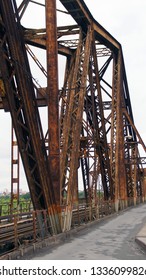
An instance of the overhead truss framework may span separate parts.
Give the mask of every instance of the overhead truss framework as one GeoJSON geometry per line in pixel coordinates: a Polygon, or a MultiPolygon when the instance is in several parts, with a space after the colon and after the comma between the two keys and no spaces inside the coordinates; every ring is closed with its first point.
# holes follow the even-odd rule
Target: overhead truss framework
{"type": "Polygon", "coordinates": [[[70,229],[73,208],[78,204],[78,190],[83,187],[87,203],[97,203],[98,198],[97,194],[99,190],[103,191],[105,200],[114,200],[116,209],[127,206],[128,198],[133,198],[135,203],[137,197],[146,197],[143,182],[143,164],[145,164],[145,157],[141,158],[139,150],[140,144],[145,152],[146,148],[134,124],[133,116],[121,44],[107,32],[92,16],[83,0],[59,0],[56,7],[56,0],[37,1],[23,0],[0,0],[0,6],[0,108],[10,112],[15,132],[19,150],[22,160],[33,204],[35,209],[48,209],[50,216],[50,225],[54,233],[70,229]],[[24,19],[32,5],[34,10],[40,7],[43,11],[43,15],[45,19],[45,26],[35,29],[31,26],[24,26],[24,19]],[[42,120],[40,116],[39,107],[48,108],[48,120],[45,134],[42,120]],[[32,66],[34,62],[41,74],[42,84],[37,82],[36,71],[32,66]],[[42,63],[35,53],[45,52],[45,59],[42,63]],[[61,12],[63,19],[68,24],[57,26],[61,12]],[[58,67],[58,61],[61,55],[65,60],[66,66],[62,65],[58,67]],[[62,78],[62,85],[59,89],[58,82],[62,78]]]}

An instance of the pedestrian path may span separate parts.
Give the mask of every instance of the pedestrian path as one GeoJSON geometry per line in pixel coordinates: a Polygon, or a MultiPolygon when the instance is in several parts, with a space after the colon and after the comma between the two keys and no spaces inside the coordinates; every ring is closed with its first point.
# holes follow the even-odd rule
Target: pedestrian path
{"type": "Polygon", "coordinates": [[[91,227],[86,228],[82,231],[78,233],[75,238],[74,236],[63,243],[55,247],[43,249],[35,255],[29,257],[26,259],[43,260],[93,260],[107,259],[111,260],[113,259],[130,260],[146,260],[146,251],[137,243],[141,241],[146,241],[146,226],[144,227],[142,226],[146,225],[146,204],[142,204],[135,207],[133,207],[110,217],[102,221],[100,221],[90,228],[91,227]]]}

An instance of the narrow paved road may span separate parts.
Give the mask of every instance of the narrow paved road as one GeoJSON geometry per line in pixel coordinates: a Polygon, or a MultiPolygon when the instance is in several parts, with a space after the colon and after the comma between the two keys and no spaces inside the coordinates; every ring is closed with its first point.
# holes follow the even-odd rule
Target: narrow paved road
{"type": "Polygon", "coordinates": [[[69,240],[60,246],[49,249],[45,248],[36,255],[32,255],[34,256],[29,259],[36,260],[92,260],[107,259],[111,260],[114,259],[131,260],[137,259],[146,260],[146,254],[135,242],[135,237],[140,230],[146,222],[146,204],[144,204],[139,206],[135,207],[107,219],[96,224],[90,229],[86,229],[76,237],[69,240]]]}

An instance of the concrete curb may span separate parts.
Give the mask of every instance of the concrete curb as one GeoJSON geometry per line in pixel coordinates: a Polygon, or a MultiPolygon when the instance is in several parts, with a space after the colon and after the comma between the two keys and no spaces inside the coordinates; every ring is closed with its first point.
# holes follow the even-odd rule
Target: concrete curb
{"type": "Polygon", "coordinates": [[[146,236],[145,238],[143,237],[136,237],[135,240],[136,243],[145,250],[146,250],[146,236]]]}
{"type": "Polygon", "coordinates": [[[135,242],[139,245],[144,249],[146,250],[146,226],[145,224],[135,238],[135,242]]]}

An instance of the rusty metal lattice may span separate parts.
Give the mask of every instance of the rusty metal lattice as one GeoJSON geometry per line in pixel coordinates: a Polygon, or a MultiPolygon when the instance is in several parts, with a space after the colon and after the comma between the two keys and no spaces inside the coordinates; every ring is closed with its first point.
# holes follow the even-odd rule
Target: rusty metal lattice
{"type": "MultiPolygon", "coordinates": [[[[108,33],[92,16],[83,0],[60,0],[64,17],[67,17],[65,26],[57,26],[57,13],[62,11],[56,8],[56,0],[43,1],[44,3],[26,0],[21,1],[13,0],[6,1],[0,0],[0,108],[10,113],[17,140],[19,151],[23,164],[33,204],[35,210],[45,210],[49,213],[51,234],[58,233],[62,231],[70,230],[72,223],[72,215],[74,208],[78,208],[78,192],[81,187],[84,191],[86,204],[97,204],[98,198],[98,191],[101,190],[106,201],[113,199],[116,211],[127,206],[129,199],[133,199],[135,205],[139,197],[146,198],[146,190],[144,172],[145,157],[141,158],[138,143],[146,152],[146,148],[134,124],[133,116],[121,44],[108,33]],[[31,5],[37,5],[44,11],[45,27],[37,29],[25,27],[22,24],[25,13],[29,10],[31,5]],[[38,83],[34,76],[30,57],[45,80],[45,86],[38,83]],[[47,108],[48,112],[47,128],[44,134],[39,107],[47,108]],[[43,66],[35,53],[36,49],[45,52],[46,60],[43,66]],[[66,61],[65,70],[58,70],[58,58],[60,54],[66,61]],[[60,75],[64,77],[62,89],[58,86],[60,75]],[[68,17],[70,17],[73,24],[69,24],[68,17]]],[[[41,228],[43,219],[39,215],[38,221],[41,228]]]]}

